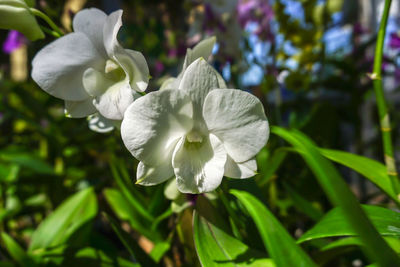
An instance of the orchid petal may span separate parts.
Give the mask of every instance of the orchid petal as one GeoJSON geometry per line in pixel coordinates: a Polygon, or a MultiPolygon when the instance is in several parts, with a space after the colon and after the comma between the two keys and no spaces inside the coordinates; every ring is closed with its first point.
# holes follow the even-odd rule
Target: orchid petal
{"type": "Polygon", "coordinates": [[[198,59],[189,66],[184,73],[179,85],[179,89],[184,91],[188,93],[192,100],[193,104],[193,116],[195,123],[195,128],[199,131],[205,133],[207,132],[202,114],[202,108],[204,100],[208,93],[213,89],[218,88],[219,85],[217,77],[215,73],[216,71],[202,58],[198,59]]]}
{"type": "Polygon", "coordinates": [[[211,37],[206,39],[205,39],[200,42],[192,49],[188,48],[187,51],[184,62],[183,66],[183,70],[184,70],[192,63],[199,58],[203,57],[206,61],[209,58],[212,53],[213,48],[216,42],[216,37],[211,37]]]}
{"type": "Polygon", "coordinates": [[[192,194],[208,192],[215,190],[221,183],[224,173],[224,167],[227,159],[227,155],[223,145],[217,137],[211,134],[208,137],[204,139],[200,146],[188,144],[185,137],[181,138],[175,149],[172,162],[177,181],[178,189],[183,193],[192,193],[192,194]]]}
{"type": "Polygon", "coordinates": [[[85,34],[96,48],[100,55],[107,59],[107,54],[103,42],[103,27],[108,16],[102,11],[96,8],[87,9],[82,10],[76,14],[73,20],[73,27],[75,32],[81,32],[85,34]]]}
{"type": "Polygon", "coordinates": [[[65,101],[65,113],[67,117],[76,118],[81,118],[86,117],[96,112],[96,109],[93,104],[93,99],[90,97],[85,100],[81,101],[65,101]]]}
{"type": "Polygon", "coordinates": [[[146,165],[142,162],[139,163],[137,169],[137,182],[135,183],[146,186],[156,185],[166,181],[167,180],[173,177],[174,175],[173,169],[171,164],[172,158],[172,153],[171,151],[170,156],[171,160],[169,161],[167,160],[156,166],[154,166],[146,165]]]}
{"type": "Polygon", "coordinates": [[[258,98],[251,94],[243,91],[232,89],[221,89],[211,91],[207,96],[204,103],[203,114],[208,130],[215,135],[222,141],[227,152],[232,159],[236,162],[242,162],[247,161],[254,157],[267,142],[269,135],[269,128],[267,119],[262,105],[258,98]]]}
{"type": "Polygon", "coordinates": [[[104,45],[107,52],[108,56],[118,62],[119,65],[121,66],[128,78],[132,88],[139,92],[143,92],[147,88],[149,77],[149,72],[147,64],[142,54],[136,51],[127,49],[123,49],[118,42],[117,37],[119,30],[122,25],[122,9],[114,12],[107,17],[105,25],[103,31],[104,45]]]}
{"type": "Polygon", "coordinates": [[[32,77],[41,88],[49,94],[61,99],[73,101],[83,101],[89,97],[83,86],[82,77],[85,70],[90,67],[101,69],[105,63],[104,61],[88,38],[82,33],[71,33],[56,40],[43,48],[34,58],[32,64],[32,77]]]}
{"type": "Polygon", "coordinates": [[[104,46],[109,58],[114,58],[115,53],[122,51],[123,51],[123,49],[120,45],[117,39],[118,32],[122,25],[122,15],[123,11],[121,10],[117,10],[109,15],[106,19],[103,29],[103,42],[104,46]]]}
{"type": "Polygon", "coordinates": [[[224,79],[221,74],[216,71],[215,73],[216,73],[218,81],[218,85],[219,84],[218,88],[222,89],[226,89],[227,87],[226,83],[224,79]]]}
{"type": "Polygon", "coordinates": [[[169,159],[169,152],[171,148],[175,146],[177,140],[193,127],[192,116],[193,109],[190,99],[185,92],[178,90],[166,90],[152,92],[138,99],[126,110],[121,127],[121,135],[125,145],[132,155],[147,165],[156,166],[169,159]]]}
{"type": "Polygon", "coordinates": [[[225,167],[225,169],[224,176],[228,177],[233,178],[243,179],[252,177],[257,174],[256,173],[257,167],[257,163],[255,159],[254,158],[250,160],[240,163],[235,162],[228,154],[227,161],[225,167]]]}
{"type": "Polygon", "coordinates": [[[83,76],[83,78],[82,76],[84,88],[89,95],[94,97],[102,95],[107,89],[108,88],[112,86],[115,82],[107,78],[104,74],[104,72],[101,72],[92,68],[89,68],[84,71],[83,76]]]}
{"type": "Polygon", "coordinates": [[[214,89],[219,87],[218,79],[215,73],[216,72],[203,58],[199,58],[190,65],[185,71],[179,86],[179,89],[186,91],[190,96],[194,104],[198,107],[202,107],[205,98],[210,90],[214,89]]]}
{"type": "Polygon", "coordinates": [[[133,103],[136,99],[140,97],[138,93],[131,89],[130,85],[126,81],[123,81],[112,84],[109,88],[106,89],[104,93],[96,97],[93,103],[101,115],[102,115],[106,118],[113,120],[122,120],[125,112],[129,105],[133,103]]]}
{"type": "Polygon", "coordinates": [[[177,89],[179,86],[180,80],[178,80],[178,78],[171,77],[167,79],[162,83],[162,84],[160,88],[160,90],[167,89],[177,89]]]}
{"type": "Polygon", "coordinates": [[[124,53],[117,53],[115,56],[117,60],[121,65],[125,72],[129,80],[131,85],[135,90],[139,92],[143,92],[147,89],[149,78],[149,71],[147,63],[144,57],[140,52],[128,49],[124,49],[124,53]]]}

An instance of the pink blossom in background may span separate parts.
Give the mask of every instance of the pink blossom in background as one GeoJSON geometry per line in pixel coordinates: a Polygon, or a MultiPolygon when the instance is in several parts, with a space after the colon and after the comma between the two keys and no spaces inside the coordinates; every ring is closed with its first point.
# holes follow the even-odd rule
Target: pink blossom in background
{"type": "Polygon", "coordinates": [[[15,30],[10,30],[6,39],[3,45],[2,49],[4,53],[9,54],[13,52],[14,50],[18,49],[21,45],[26,43],[28,41],[27,40],[23,34],[15,30]]]}
{"type": "Polygon", "coordinates": [[[161,75],[161,74],[164,70],[165,69],[164,65],[161,61],[157,60],[154,65],[154,72],[155,76],[157,76],[161,75]]]}
{"type": "Polygon", "coordinates": [[[389,45],[391,48],[395,48],[396,49],[400,48],[400,36],[396,33],[391,33],[390,36],[389,45]]]}
{"type": "Polygon", "coordinates": [[[257,23],[257,28],[254,33],[260,37],[262,37],[265,39],[270,39],[273,37],[269,26],[270,22],[273,17],[273,11],[271,7],[266,0],[239,0],[237,6],[237,10],[238,20],[243,29],[246,27],[248,23],[253,22],[257,23]]]}

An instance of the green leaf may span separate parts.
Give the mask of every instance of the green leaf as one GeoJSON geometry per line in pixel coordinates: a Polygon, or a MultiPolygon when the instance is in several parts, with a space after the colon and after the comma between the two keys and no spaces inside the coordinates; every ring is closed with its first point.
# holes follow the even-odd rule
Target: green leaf
{"type": "Polygon", "coordinates": [[[318,149],[312,141],[300,132],[295,130],[289,131],[279,127],[272,127],[271,132],[283,138],[301,152],[300,154],[313,172],[319,183],[325,192],[331,203],[342,208],[345,218],[366,246],[363,248],[369,257],[383,266],[400,266],[400,259],[396,254],[387,244],[382,238],[369,220],[356,199],[331,162],[324,158],[320,153],[318,149]]]}
{"type": "Polygon", "coordinates": [[[143,266],[157,266],[156,262],[138,245],[136,240],[135,240],[127,233],[123,230],[117,221],[107,214],[103,213],[110,223],[112,228],[122,243],[131,255],[132,256],[143,266]]]}
{"type": "Polygon", "coordinates": [[[116,266],[123,267],[140,267],[141,265],[137,263],[134,263],[126,259],[109,255],[106,251],[104,251],[90,247],[87,247],[80,250],[72,257],[66,257],[65,261],[63,262],[62,266],[87,266],[112,267],[116,266]]]}
{"type": "MultiPolygon", "coordinates": [[[[343,210],[338,207],[329,212],[312,228],[300,237],[298,241],[299,243],[316,239],[321,238],[343,236],[358,236],[346,219],[343,210]]],[[[363,205],[363,209],[381,236],[400,236],[400,213],[385,208],[374,206],[363,205]]]]}
{"type": "MultiPolygon", "coordinates": [[[[334,249],[342,247],[357,246],[362,246],[364,245],[361,240],[357,237],[353,236],[351,236],[334,241],[324,246],[319,250],[324,251],[325,251],[334,249]]],[[[396,253],[400,253],[400,239],[397,237],[385,236],[384,238],[385,240],[396,253]]]]}
{"type": "Polygon", "coordinates": [[[26,168],[31,169],[31,170],[41,174],[54,175],[55,173],[53,168],[47,163],[34,155],[28,153],[22,152],[1,151],[0,154],[0,160],[6,161],[7,162],[14,163],[26,168]]]}
{"type": "Polygon", "coordinates": [[[129,176],[124,166],[119,162],[115,159],[113,159],[110,164],[111,170],[114,178],[119,188],[126,199],[135,209],[140,215],[151,223],[155,219],[148,210],[136,196],[140,194],[134,190],[129,182],[126,178],[126,176],[129,176]]]}
{"type": "Polygon", "coordinates": [[[269,155],[269,158],[266,152],[262,150],[261,152],[264,152],[257,155],[257,159],[258,165],[260,169],[260,173],[261,177],[257,180],[257,184],[260,186],[267,184],[281,165],[286,157],[287,153],[287,150],[283,149],[277,149],[274,153],[273,155],[269,155]]]}
{"type": "Polygon", "coordinates": [[[137,231],[153,241],[157,241],[162,240],[159,233],[151,230],[151,224],[144,220],[140,213],[136,210],[136,206],[133,206],[119,190],[115,189],[108,188],[104,190],[104,194],[108,203],[119,219],[129,221],[131,227],[137,231]]]}
{"type": "Polygon", "coordinates": [[[167,241],[157,242],[153,248],[150,253],[150,255],[154,261],[159,262],[167,251],[171,248],[171,244],[170,240],[167,241]]]}
{"type": "Polygon", "coordinates": [[[314,207],[312,203],[311,203],[300,194],[298,193],[286,183],[282,183],[286,191],[289,195],[293,201],[294,206],[298,209],[303,212],[307,215],[312,219],[316,221],[320,219],[323,215],[323,212],[315,207],[314,207]]]}
{"type": "Polygon", "coordinates": [[[319,149],[322,155],[329,159],[352,169],[359,173],[376,185],[390,197],[395,201],[399,203],[399,201],[396,196],[392,188],[390,179],[387,173],[385,165],[379,162],[369,158],[365,157],[342,151],[327,149],[319,149]]]}
{"type": "Polygon", "coordinates": [[[295,242],[285,229],[269,210],[256,198],[250,194],[244,191],[235,190],[231,190],[230,193],[237,197],[238,199],[245,207],[254,221],[261,236],[265,246],[272,258],[278,266],[316,266],[314,262],[309,257],[295,242]]]}
{"type": "Polygon", "coordinates": [[[206,267],[211,266],[271,266],[275,266],[274,262],[261,252],[252,249],[237,239],[232,236],[224,230],[225,226],[220,224],[218,219],[214,216],[209,218],[205,215],[203,216],[195,211],[193,218],[193,232],[196,251],[201,265],[206,267]]]}
{"type": "Polygon", "coordinates": [[[29,267],[33,266],[31,267],[37,266],[37,265],[29,255],[25,252],[23,248],[21,248],[19,244],[15,241],[7,234],[4,231],[1,235],[3,241],[6,248],[10,255],[19,265],[29,267]]]}
{"type": "Polygon", "coordinates": [[[79,230],[86,228],[86,226],[97,214],[97,200],[93,188],[88,188],[77,193],[67,199],[51,214],[42,222],[34,233],[33,233],[29,251],[35,252],[39,252],[47,248],[54,247],[65,243],[79,230]]]}

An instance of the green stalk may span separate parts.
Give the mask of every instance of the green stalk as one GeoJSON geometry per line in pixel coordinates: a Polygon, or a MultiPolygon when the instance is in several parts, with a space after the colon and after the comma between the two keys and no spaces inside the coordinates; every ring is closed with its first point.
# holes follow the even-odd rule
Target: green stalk
{"type": "Polygon", "coordinates": [[[373,80],[373,84],[376,97],[377,104],[379,116],[380,126],[382,134],[383,147],[384,153],[384,157],[388,175],[390,179],[395,193],[400,200],[400,186],[397,173],[395,159],[393,155],[393,148],[391,136],[391,125],[387,106],[384,95],[383,85],[381,77],[382,66],[383,48],[386,31],[387,22],[390,8],[391,4],[391,0],[385,0],[384,10],[381,21],[376,44],[373,73],[372,73],[371,77],[373,80]]]}
{"type": "Polygon", "coordinates": [[[29,8],[30,12],[34,15],[41,18],[46,21],[47,24],[57,33],[61,36],[65,35],[63,33],[57,25],[44,13],[39,10],[34,8],[29,8]]]}
{"type": "Polygon", "coordinates": [[[39,27],[40,27],[42,31],[48,34],[54,36],[52,37],[58,38],[62,36],[57,32],[48,28],[44,26],[40,25],[39,27]]]}

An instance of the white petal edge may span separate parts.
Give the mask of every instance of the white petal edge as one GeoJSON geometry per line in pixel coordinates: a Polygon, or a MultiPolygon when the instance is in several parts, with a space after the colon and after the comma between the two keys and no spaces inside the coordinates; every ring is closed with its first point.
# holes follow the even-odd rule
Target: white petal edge
{"type": "Polygon", "coordinates": [[[257,167],[257,163],[255,159],[252,159],[248,161],[240,163],[235,162],[228,154],[227,161],[225,167],[224,177],[225,176],[230,178],[243,179],[244,179],[252,177],[256,175],[257,167]]]}
{"type": "Polygon", "coordinates": [[[178,189],[183,193],[188,193],[195,194],[209,192],[213,191],[221,184],[224,173],[224,167],[227,159],[227,155],[223,145],[217,137],[210,133],[209,137],[204,140],[202,146],[196,150],[185,145],[185,137],[181,138],[175,149],[172,162],[177,183],[178,189]]]}
{"type": "Polygon", "coordinates": [[[139,52],[132,50],[122,48],[119,43],[117,37],[119,30],[122,25],[122,9],[114,12],[108,16],[104,25],[103,32],[104,45],[106,50],[109,57],[113,59],[121,66],[128,78],[131,86],[135,91],[141,92],[145,91],[147,88],[149,77],[149,72],[147,64],[143,55],[139,52]]]}
{"type": "Polygon", "coordinates": [[[96,108],[93,106],[92,101],[93,100],[90,96],[88,99],[81,101],[65,101],[65,114],[67,117],[76,118],[81,118],[86,117],[97,112],[96,108]]]}
{"type": "Polygon", "coordinates": [[[124,49],[126,55],[122,55],[118,53],[116,55],[117,60],[119,61],[128,77],[131,85],[136,91],[140,92],[144,92],[147,88],[149,80],[149,71],[147,63],[142,53],[128,49],[124,49]]]}
{"type": "MultiPolygon", "coordinates": [[[[152,166],[146,165],[142,162],[139,162],[137,170],[137,180],[136,184],[138,184],[146,186],[151,186],[159,184],[166,181],[174,176],[174,174],[172,166],[172,162],[170,161],[168,162],[166,161],[161,164],[157,166],[152,166]]],[[[171,153],[171,159],[172,157],[172,151],[171,153]]]]}
{"type": "Polygon", "coordinates": [[[90,41],[83,33],[70,33],[58,39],[46,46],[36,54],[32,62],[32,77],[37,84],[45,91],[51,95],[64,100],[77,101],[82,101],[90,97],[83,88],[82,77],[85,70],[90,67],[101,69],[105,63],[103,59],[99,54],[90,41]]]}
{"type": "Polygon", "coordinates": [[[109,15],[106,19],[103,29],[103,41],[105,49],[109,57],[110,58],[114,58],[115,53],[118,51],[122,50],[122,48],[118,42],[117,37],[119,30],[122,25],[122,15],[123,11],[121,10],[117,10],[109,15]]]}
{"type": "Polygon", "coordinates": [[[98,51],[104,58],[108,58],[105,49],[103,39],[103,28],[107,18],[107,15],[102,11],[96,8],[90,8],[88,9],[84,9],[80,11],[74,16],[73,21],[73,28],[75,32],[82,32],[87,36],[98,51]]]}
{"type": "Polygon", "coordinates": [[[237,89],[220,89],[218,90],[212,90],[206,97],[203,108],[203,116],[206,124],[209,131],[217,136],[222,142],[229,156],[236,162],[242,162],[247,161],[254,157],[265,145],[269,136],[269,125],[262,105],[258,98],[251,94],[237,89]]]}

